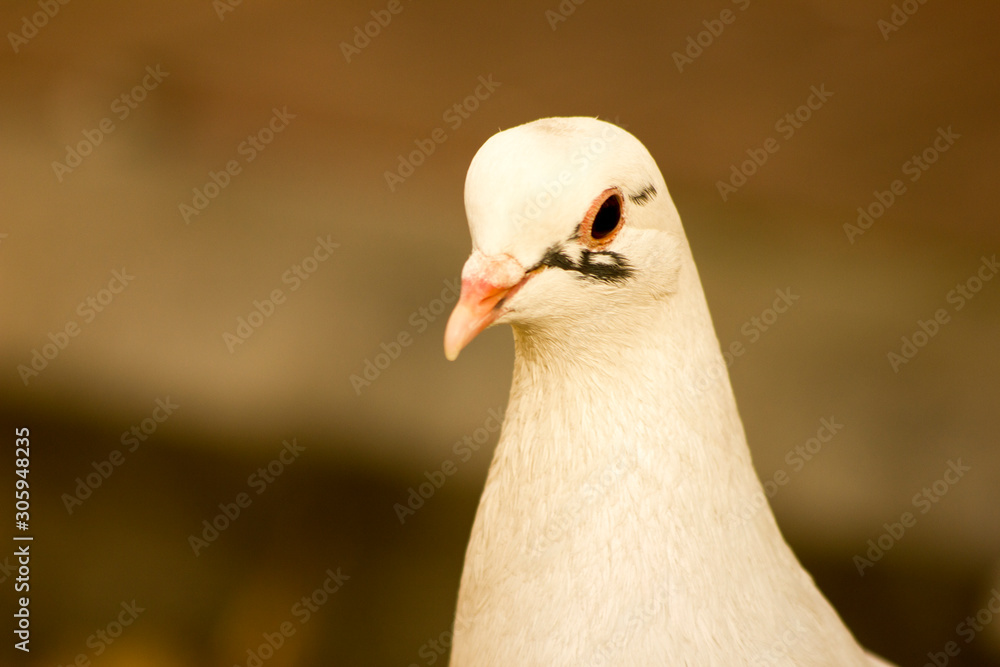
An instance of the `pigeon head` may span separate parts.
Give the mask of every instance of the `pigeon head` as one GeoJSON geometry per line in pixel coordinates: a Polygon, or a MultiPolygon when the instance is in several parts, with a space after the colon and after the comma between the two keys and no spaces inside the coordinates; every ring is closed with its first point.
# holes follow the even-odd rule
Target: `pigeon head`
{"type": "Polygon", "coordinates": [[[681,223],[657,166],[645,147],[633,136],[617,126],[589,117],[542,119],[503,131],[490,138],[475,155],[466,178],[465,201],[474,250],[462,270],[462,294],[446,328],[445,355],[452,360],[482,330],[495,323],[508,323],[526,330],[549,331],[558,336],[574,329],[598,330],[602,323],[628,327],[630,317],[675,292],[685,244],[681,223]]]}

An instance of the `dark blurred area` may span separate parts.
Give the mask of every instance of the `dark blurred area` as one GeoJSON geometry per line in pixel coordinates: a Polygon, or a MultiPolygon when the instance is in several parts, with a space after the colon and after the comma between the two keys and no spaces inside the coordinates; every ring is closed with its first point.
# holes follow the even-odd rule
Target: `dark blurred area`
{"type": "Polygon", "coordinates": [[[723,347],[744,343],[730,370],[759,476],[773,482],[772,504],[789,542],[863,644],[901,665],[1000,665],[1000,568],[998,414],[1000,386],[997,176],[1000,6],[992,2],[866,2],[558,3],[287,2],[208,0],[161,3],[18,1],[0,9],[7,45],[0,62],[0,192],[1,420],[9,441],[0,496],[8,499],[0,572],[8,637],[0,664],[157,666],[443,665],[466,541],[496,436],[490,416],[505,405],[513,353],[508,330],[487,331],[453,364],[442,356],[443,325],[469,242],[462,200],[465,169],[480,144],[498,130],[547,115],[591,115],[618,122],[642,140],[658,161],[687,229],[723,347]],[[31,534],[31,654],[12,648],[16,603],[13,535],[31,534]],[[30,427],[30,530],[14,529],[15,427],[30,427]],[[781,289],[799,297],[785,314],[768,311],[781,289]],[[816,439],[825,418],[843,426],[820,447],[816,439]],[[454,444],[468,437],[482,446],[459,459],[454,444]],[[458,471],[435,485],[448,459],[458,471]]]}

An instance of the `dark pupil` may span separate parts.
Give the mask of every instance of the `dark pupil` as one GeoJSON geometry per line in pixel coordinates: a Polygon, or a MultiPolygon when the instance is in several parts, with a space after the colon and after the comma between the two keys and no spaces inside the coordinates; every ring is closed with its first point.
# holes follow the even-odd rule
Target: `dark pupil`
{"type": "Polygon", "coordinates": [[[594,219],[591,229],[591,234],[592,238],[599,240],[605,237],[612,232],[617,227],[621,217],[621,204],[618,196],[611,196],[603,202],[594,219]]]}

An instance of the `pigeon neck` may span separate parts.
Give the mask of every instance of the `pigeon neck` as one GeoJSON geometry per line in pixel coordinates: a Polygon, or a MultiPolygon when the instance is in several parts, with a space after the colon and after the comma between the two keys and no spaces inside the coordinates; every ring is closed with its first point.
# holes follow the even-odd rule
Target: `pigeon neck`
{"type": "Polygon", "coordinates": [[[515,329],[515,362],[509,414],[514,427],[519,411],[531,416],[531,426],[549,425],[553,439],[531,447],[557,447],[571,437],[576,453],[588,447],[602,448],[627,446],[616,433],[639,433],[650,439],[671,439],[663,425],[672,424],[686,432],[678,439],[698,448],[720,448],[728,455],[737,454],[732,463],[745,463],[751,477],[743,431],[724,362],[698,276],[692,263],[680,280],[677,291],[636,316],[634,310],[627,321],[612,313],[603,313],[597,321],[546,331],[515,329]],[[719,427],[724,425],[725,438],[719,437],[719,427]]]}

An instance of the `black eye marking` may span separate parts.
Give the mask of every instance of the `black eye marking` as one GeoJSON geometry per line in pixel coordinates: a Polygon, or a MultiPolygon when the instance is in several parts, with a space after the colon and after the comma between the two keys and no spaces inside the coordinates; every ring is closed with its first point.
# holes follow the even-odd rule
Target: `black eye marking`
{"type": "Polygon", "coordinates": [[[614,284],[626,282],[633,274],[634,270],[628,263],[624,256],[614,251],[593,251],[584,249],[578,262],[574,263],[570,257],[556,246],[552,246],[546,253],[541,262],[537,266],[545,266],[578,272],[579,278],[614,284]]]}
{"type": "Polygon", "coordinates": [[[629,195],[629,199],[636,205],[642,206],[651,201],[658,194],[654,186],[650,184],[645,186],[637,195],[629,195]]]}

